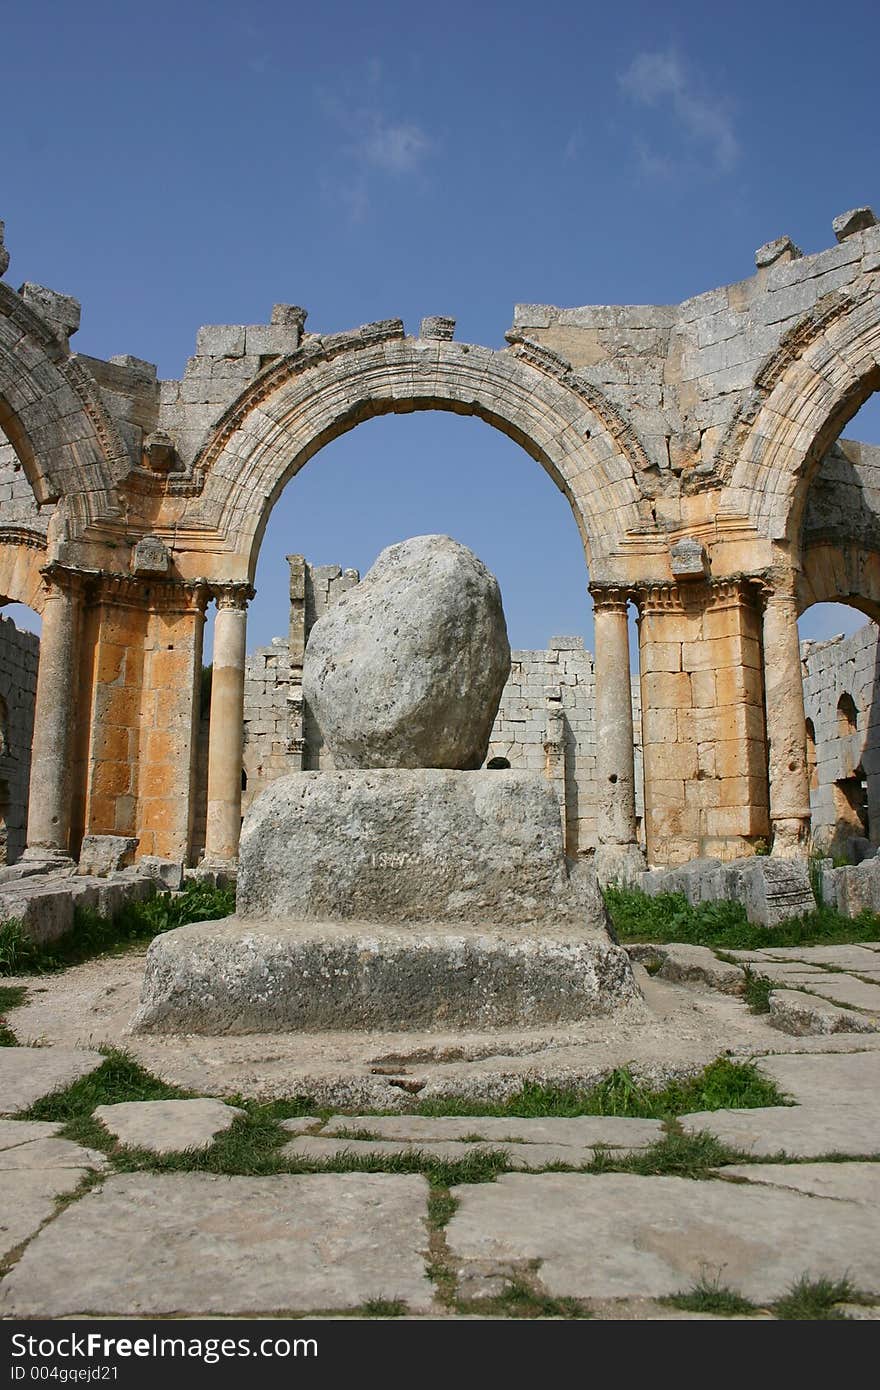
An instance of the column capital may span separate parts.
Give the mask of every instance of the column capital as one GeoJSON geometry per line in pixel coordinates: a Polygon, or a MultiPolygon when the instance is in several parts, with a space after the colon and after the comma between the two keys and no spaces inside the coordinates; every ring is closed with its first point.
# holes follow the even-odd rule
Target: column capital
{"type": "Polygon", "coordinates": [[[54,559],[39,570],[49,595],[53,597],[62,594],[73,596],[85,596],[93,587],[97,576],[97,572],[64,565],[54,559]]]}
{"type": "Polygon", "coordinates": [[[762,576],[758,582],[757,587],[762,602],[765,607],[772,602],[791,604],[798,604],[798,590],[800,579],[800,571],[793,569],[772,569],[762,576]]]}
{"type": "Polygon", "coordinates": [[[226,584],[210,585],[211,596],[215,599],[218,611],[226,611],[233,610],[246,611],[248,602],[254,598],[256,592],[253,586],[244,582],[233,582],[226,584]]]}
{"type": "Polygon", "coordinates": [[[594,610],[611,612],[616,611],[626,612],[628,602],[632,596],[629,585],[597,583],[591,583],[587,588],[593,600],[594,610]]]}

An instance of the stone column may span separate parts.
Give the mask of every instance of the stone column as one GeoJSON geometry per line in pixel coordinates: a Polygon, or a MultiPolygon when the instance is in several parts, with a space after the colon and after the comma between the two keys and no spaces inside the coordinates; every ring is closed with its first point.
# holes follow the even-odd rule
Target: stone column
{"type": "Polygon", "coordinates": [[[71,816],[71,766],[76,714],[76,689],[78,681],[77,649],[81,607],[81,596],[76,577],[47,574],[36,689],[28,809],[27,847],[23,857],[32,860],[64,858],[68,857],[71,816]]]}
{"type": "Polygon", "coordinates": [[[598,834],[595,867],[601,883],[615,880],[626,882],[646,866],[638,844],[635,805],[634,743],[626,590],[591,587],[594,604],[596,771],[596,807],[598,834]]]}
{"type": "Polygon", "coordinates": [[[809,771],[806,754],[806,729],[802,670],[797,619],[796,576],[789,572],[780,577],[765,594],[763,618],[763,660],[768,752],[770,818],[773,835],[771,853],[779,858],[806,854],[810,831],[809,771]]]}
{"type": "Polygon", "coordinates": [[[217,610],[215,623],[210,713],[205,861],[227,864],[237,859],[241,820],[241,782],[243,759],[243,708],[246,643],[247,601],[254,593],[248,585],[235,584],[216,591],[217,610]]]}

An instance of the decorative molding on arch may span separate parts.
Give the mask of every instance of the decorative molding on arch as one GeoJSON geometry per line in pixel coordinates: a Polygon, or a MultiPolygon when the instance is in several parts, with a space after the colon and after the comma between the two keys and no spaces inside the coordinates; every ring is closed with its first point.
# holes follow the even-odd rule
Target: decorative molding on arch
{"type": "Polygon", "coordinates": [[[719,453],[728,485],[723,510],[747,513],[760,533],[798,547],[808,489],[820,461],[845,424],[874,390],[880,388],[880,294],[874,288],[855,298],[837,292],[827,295],[785,334],[776,350],[764,361],[755,378],[755,386],[734,421],[719,453]]]}
{"type": "Polygon", "coordinates": [[[131,467],[125,445],[91,375],[75,356],[70,356],[45,321],[10,288],[0,282],[0,425],[15,449],[39,505],[62,500],[74,530],[82,528],[95,518],[118,512],[114,485],[131,467]]]}
{"type": "Polygon", "coordinates": [[[225,549],[247,556],[251,578],[265,523],[280,492],[303,464],[334,438],[372,416],[421,409],[441,409],[479,417],[510,436],[544,467],[571,504],[590,563],[612,551],[626,532],[644,527],[640,474],[648,460],[631,427],[597,389],[581,381],[563,360],[525,341],[502,351],[450,341],[405,338],[400,320],[388,320],[331,338],[307,339],[299,350],[261,372],[224,414],[193,465],[206,477],[201,497],[192,501],[182,525],[215,528],[225,549]]]}
{"type": "Polygon", "coordinates": [[[38,613],[42,612],[45,594],[42,571],[46,561],[46,538],[38,533],[20,526],[0,526],[0,597],[7,602],[21,602],[38,613]]]}

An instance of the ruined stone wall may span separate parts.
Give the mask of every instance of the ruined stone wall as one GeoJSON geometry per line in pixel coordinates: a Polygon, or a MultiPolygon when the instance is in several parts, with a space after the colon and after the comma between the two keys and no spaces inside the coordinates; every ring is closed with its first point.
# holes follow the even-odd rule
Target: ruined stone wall
{"type": "Polygon", "coordinates": [[[875,844],[880,844],[880,656],[877,625],[869,623],[850,636],[802,644],[805,703],[811,783],[812,830],[814,841],[834,851],[844,853],[848,837],[865,835],[875,844]]]}
{"type": "MultiPolygon", "coordinates": [[[[505,757],[513,768],[541,771],[554,783],[563,816],[567,852],[572,856],[594,851],[597,841],[595,767],[595,671],[593,655],[585,649],[582,636],[559,636],[551,638],[547,650],[514,650],[511,654],[511,673],[502,695],[487,757],[505,757]]],[[[632,682],[636,766],[637,816],[643,817],[639,681],[632,682]]]]}
{"type": "Polygon", "coordinates": [[[0,616],[0,863],[13,863],[19,858],[25,846],[25,838],[37,672],[39,660],[39,638],[34,634],[19,630],[12,620],[0,616]]]}

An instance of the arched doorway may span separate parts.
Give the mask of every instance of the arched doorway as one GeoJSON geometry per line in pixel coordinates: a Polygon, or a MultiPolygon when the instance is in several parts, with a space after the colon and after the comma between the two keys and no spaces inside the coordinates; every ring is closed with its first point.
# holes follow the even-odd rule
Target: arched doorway
{"type": "MultiPolygon", "coordinates": [[[[603,396],[532,344],[502,353],[450,342],[404,339],[398,326],[379,325],[378,343],[368,336],[349,335],[318,361],[307,343],[302,360],[287,359],[239,399],[196,462],[207,474],[201,498],[192,506],[191,518],[218,528],[235,554],[227,566],[232,586],[244,589],[255,576],[260,547],[272,510],[287,485],[313,455],[358,424],[389,414],[436,410],[476,416],[511,438],[544,468],[568,501],[592,575],[603,577],[603,560],[613,552],[626,527],[638,524],[640,496],[632,436],[624,439],[613,421],[620,420],[603,396]]],[[[207,801],[207,855],[222,858],[234,853],[240,821],[241,736],[220,713],[216,660],[211,710],[212,745],[232,749],[221,783],[209,774],[207,801]]],[[[606,760],[611,803],[627,802],[626,814],[605,818],[610,833],[635,838],[633,739],[630,725],[627,749],[597,746],[597,761],[606,760]]],[[[602,661],[597,661],[596,687],[609,678],[625,685],[629,709],[629,648],[624,595],[622,621],[606,622],[602,661]]],[[[240,618],[224,617],[223,599],[219,601],[214,640],[231,654],[243,700],[246,658],[240,618]]]]}

